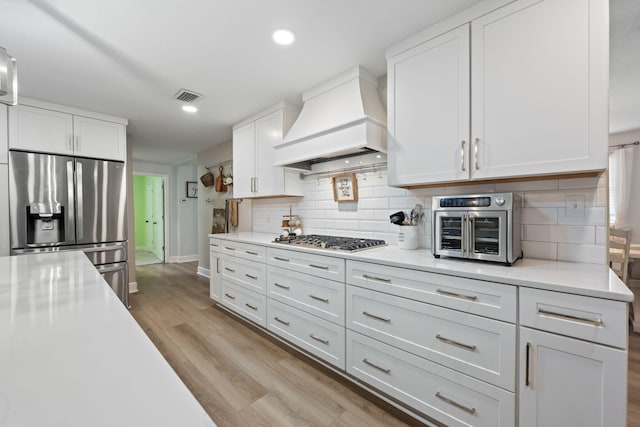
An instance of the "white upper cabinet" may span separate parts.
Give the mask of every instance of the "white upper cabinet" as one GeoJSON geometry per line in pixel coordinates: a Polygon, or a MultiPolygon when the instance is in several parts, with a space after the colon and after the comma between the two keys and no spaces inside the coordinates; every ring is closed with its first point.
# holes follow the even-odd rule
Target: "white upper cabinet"
{"type": "Polygon", "coordinates": [[[404,185],[444,181],[454,181],[468,178],[469,124],[469,78],[469,24],[461,27],[420,45],[389,60],[388,67],[389,91],[388,128],[388,166],[390,183],[404,185]]]}
{"type": "Polygon", "coordinates": [[[97,158],[103,159],[126,160],[126,133],[125,126],[121,124],[79,116],[74,116],[74,145],[75,155],[79,156],[97,158]]]}
{"type": "Polygon", "coordinates": [[[9,108],[9,148],[37,152],[79,156],[102,159],[126,161],[126,128],[124,124],[77,115],[45,108],[40,108],[27,105],[20,105],[9,108]]]}
{"type": "Polygon", "coordinates": [[[8,108],[5,104],[0,104],[0,164],[4,164],[8,163],[8,108]]]}
{"type": "Polygon", "coordinates": [[[303,196],[303,182],[299,177],[299,172],[283,167],[273,166],[276,160],[274,146],[282,142],[284,134],[290,127],[299,112],[299,108],[286,103],[281,103],[233,127],[233,196],[247,198],[277,196],[303,196]]]}
{"type": "Polygon", "coordinates": [[[73,155],[74,151],[73,124],[73,116],[70,114],[23,105],[19,105],[10,108],[9,115],[9,145],[12,149],[69,155],[73,155]]]}
{"type": "Polygon", "coordinates": [[[467,13],[449,21],[453,30],[445,33],[441,26],[390,48],[388,54],[389,181],[393,185],[414,185],[459,181],[559,174],[602,170],[607,168],[608,108],[608,3],[601,0],[520,0],[474,18],[467,13]]]}

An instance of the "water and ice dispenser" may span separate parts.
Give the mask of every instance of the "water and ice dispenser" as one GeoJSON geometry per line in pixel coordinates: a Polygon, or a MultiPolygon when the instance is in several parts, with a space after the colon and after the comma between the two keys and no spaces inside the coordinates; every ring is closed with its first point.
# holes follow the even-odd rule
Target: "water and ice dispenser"
{"type": "Polygon", "coordinates": [[[33,245],[50,244],[61,243],[65,241],[65,235],[64,206],[56,202],[51,203],[31,203],[26,206],[27,232],[27,245],[33,245]]]}

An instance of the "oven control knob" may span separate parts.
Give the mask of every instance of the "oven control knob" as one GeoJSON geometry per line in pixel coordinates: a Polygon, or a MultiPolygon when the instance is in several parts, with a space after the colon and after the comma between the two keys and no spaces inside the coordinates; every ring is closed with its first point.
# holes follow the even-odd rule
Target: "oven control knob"
{"type": "Polygon", "coordinates": [[[504,197],[498,197],[495,199],[495,203],[499,206],[501,206],[505,204],[505,200],[504,197]]]}

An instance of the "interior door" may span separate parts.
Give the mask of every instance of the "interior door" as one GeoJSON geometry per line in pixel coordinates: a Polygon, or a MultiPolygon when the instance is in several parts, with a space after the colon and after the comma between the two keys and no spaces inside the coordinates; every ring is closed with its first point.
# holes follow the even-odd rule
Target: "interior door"
{"type": "Polygon", "coordinates": [[[153,215],[154,197],[153,182],[147,182],[145,188],[145,224],[146,238],[142,246],[147,250],[153,252],[154,245],[153,244],[154,239],[153,230],[153,215]]]}
{"type": "Polygon", "coordinates": [[[152,217],[153,233],[153,251],[155,256],[159,259],[164,262],[165,258],[164,249],[165,244],[164,243],[165,236],[164,235],[164,182],[162,178],[159,178],[153,181],[153,213],[152,217]]]}

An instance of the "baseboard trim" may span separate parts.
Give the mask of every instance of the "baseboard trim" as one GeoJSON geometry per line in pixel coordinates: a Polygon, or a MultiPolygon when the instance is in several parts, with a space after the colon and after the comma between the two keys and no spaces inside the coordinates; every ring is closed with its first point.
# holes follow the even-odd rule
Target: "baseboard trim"
{"type": "Polygon", "coordinates": [[[129,293],[137,293],[138,291],[138,286],[137,282],[130,282],[129,285],[129,293]]]}
{"type": "Polygon", "coordinates": [[[169,257],[167,261],[169,263],[181,263],[197,261],[199,260],[199,256],[197,253],[196,255],[178,256],[169,257]]]}
{"type": "Polygon", "coordinates": [[[198,266],[197,270],[197,274],[205,277],[210,278],[210,269],[205,268],[200,266],[198,266]]]}

